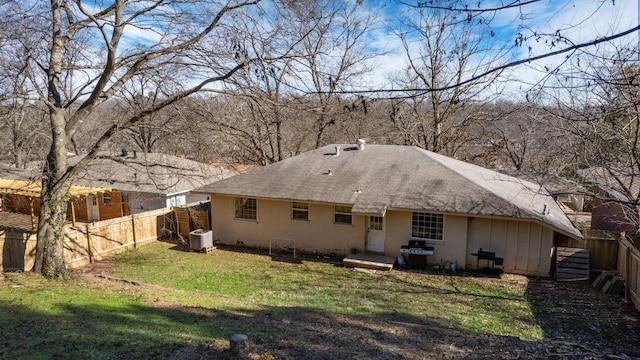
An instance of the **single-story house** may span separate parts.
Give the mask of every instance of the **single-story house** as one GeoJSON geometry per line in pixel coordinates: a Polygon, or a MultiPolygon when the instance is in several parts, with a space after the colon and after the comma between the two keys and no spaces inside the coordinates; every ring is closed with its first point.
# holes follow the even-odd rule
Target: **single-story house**
{"type": "Polygon", "coordinates": [[[474,255],[481,249],[504,259],[503,271],[522,274],[548,276],[551,270],[555,241],[562,236],[581,240],[581,235],[547,191],[536,184],[411,146],[369,145],[360,140],[357,145],[330,145],[227,179],[201,187],[196,191],[210,194],[212,202],[212,226],[215,239],[221,243],[267,248],[271,246],[294,246],[297,250],[318,253],[333,253],[343,256],[352,252],[370,252],[395,257],[400,256],[400,249],[412,240],[422,240],[433,249],[433,255],[427,255],[427,263],[456,262],[459,267],[475,267],[479,261],[474,255]]]}
{"type": "Polygon", "coordinates": [[[622,232],[631,231],[636,231],[638,222],[635,202],[629,199],[629,194],[640,194],[640,178],[631,170],[624,170],[622,167],[618,169],[598,167],[594,167],[578,170],[577,176],[592,187],[591,191],[593,196],[591,214],[591,229],[622,232]]]}

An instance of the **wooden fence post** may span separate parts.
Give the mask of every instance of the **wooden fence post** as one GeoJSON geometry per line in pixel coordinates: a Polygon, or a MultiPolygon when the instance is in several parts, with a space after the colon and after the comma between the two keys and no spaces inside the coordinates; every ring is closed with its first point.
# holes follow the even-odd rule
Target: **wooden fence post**
{"type": "Polygon", "coordinates": [[[135,218],[134,214],[133,216],[132,214],[132,226],[133,242],[134,248],[137,248],[136,228],[135,218]]]}
{"type": "Polygon", "coordinates": [[[86,229],[87,246],[89,258],[90,263],[93,263],[92,244],[91,237],[89,229],[89,225],[86,225],[85,229],[86,229]]]}
{"type": "Polygon", "coordinates": [[[625,268],[626,272],[625,277],[625,287],[624,285],[625,293],[625,300],[631,300],[631,289],[632,269],[633,265],[632,250],[632,245],[630,244],[626,247],[625,256],[625,261],[626,263],[625,268]]]}

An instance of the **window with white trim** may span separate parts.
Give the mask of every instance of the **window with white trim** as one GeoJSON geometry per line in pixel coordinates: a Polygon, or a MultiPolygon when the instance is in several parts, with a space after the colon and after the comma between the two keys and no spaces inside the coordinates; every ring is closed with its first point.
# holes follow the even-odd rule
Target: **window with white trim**
{"type": "Polygon", "coordinates": [[[334,206],[334,223],[337,224],[346,224],[351,225],[352,223],[352,207],[350,206],[334,206]]]}
{"type": "Polygon", "coordinates": [[[308,221],[309,219],[309,207],[308,203],[302,202],[293,202],[291,203],[292,211],[292,215],[291,215],[293,220],[299,220],[308,221]]]}
{"type": "Polygon", "coordinates": [[[369,221],[369,230],[383,231],[383,217],[379,216],[370,216],[369,221]]]}
{"type": "Polygon", "coordinates": [[[250,220],[257,221],[257,199],[253,198],[235,198],[235,219],[246,220],[250,220]]]}
{"type": "Polygon", "coordinates": [[[443,241],[443,232],[444,218],[442,214],[427,213],[419,212],[412,212],[412,227],[411,236],[412,238],[439,241],[443,241]]]}
{"type": "Polygon", "coordinates": [[[102,196],[102,201],[103,205],[111,205],[111,200],[110,193],[103,193],[102,196]]]}

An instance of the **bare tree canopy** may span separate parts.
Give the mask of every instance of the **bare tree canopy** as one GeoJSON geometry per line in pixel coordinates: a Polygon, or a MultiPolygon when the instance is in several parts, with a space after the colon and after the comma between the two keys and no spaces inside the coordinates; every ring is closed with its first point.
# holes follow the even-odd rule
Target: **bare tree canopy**
{"type": "Polygon", "coordinates": [[[256,1],[183,1],[177,0],[89,2],[57,0],[48,3],[38,2],[8,1],[1,6],[8,25],[18,30],[17,34],[27,33],[27,38],[42,41],[22,45],[24,68],[29,70],[28,84],[25,88],[27,97],[42,102],[47,109],[51,132],[51,145],[43,168],[41,206],[38,228],[37,256],[34,271],[50,276],[62,276],[66,272],[63,257],[63,228],[70,184],[81,169],[96,156],[103,146],[122,129],[137,125],[150,115],[206,87],[229,78],[262,54],[249,53],[241,58],[236,57],[230,42],[231,34],[242,32],[236,25],[260,10],[256,1]],[[120,118],[102,124],[103,119],[94,117],[102,105],[111,99],[116,99],[137,86],[134,82],[145,74],[152,77],[158,74],[171,74],[180,78],[182,82],[164,82],[155,90],[163,93],[155,101],[142,104],[120,118]],[[68,166],[66,156],[74,135],[85,122],[96,122],[100,124],[93,140],[86,148],[87,156],[73,166],[68,166]]]}

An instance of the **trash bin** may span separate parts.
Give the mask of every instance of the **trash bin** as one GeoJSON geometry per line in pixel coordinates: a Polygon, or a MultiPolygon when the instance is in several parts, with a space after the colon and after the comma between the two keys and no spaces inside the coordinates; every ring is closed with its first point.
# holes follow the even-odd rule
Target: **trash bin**
{"type": "Polygon", "coordinates": [[[196,251],[200,251],[204,248],[211,247],[213,246],[213,238],[211,230],[197,229],[190,232],[189,240],[190,244],[190,249],[196,251]]]}

